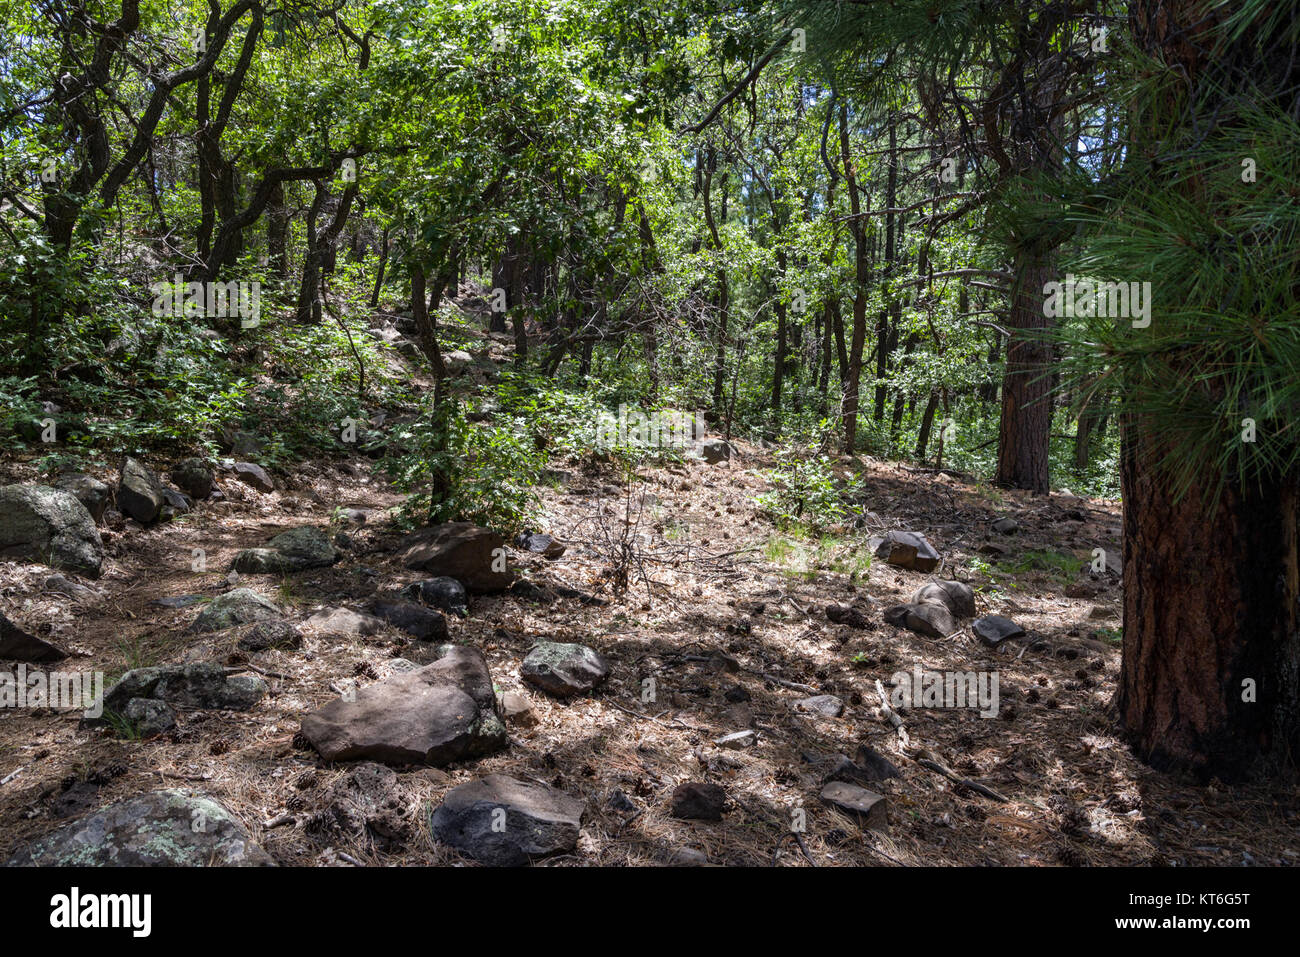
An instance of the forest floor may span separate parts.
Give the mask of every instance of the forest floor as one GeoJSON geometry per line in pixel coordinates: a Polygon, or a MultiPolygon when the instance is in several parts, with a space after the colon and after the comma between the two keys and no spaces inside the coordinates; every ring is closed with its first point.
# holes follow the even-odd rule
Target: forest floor
{"type": "Polygon", "coordinates": [[[540,779],[586,798],[588,811],[577,854],[548,864],[665,864],[690,847],[725,865],[980,864],[1295,864],[1295,790],[1198,785],[1142,767],[1116,737],[1108,709],[1118,669],[1119,585],[1111,574],[1091,574],[1092,548],[1118,554],[1119,514],[1113,504],[993,491],[945,474],[917,474],[869,460],[862,463],[867,505],[884,526],[923,531],[944,557],[940,574],[976,585],[980,613],[1012,616],[1029,634],[989,650],[968,632],[937,641],[882,623],[880,609],[906,598],[931,576],[865,560],[867,527],[809,541],[780,533],[757,512],[752,498],[767,486],[765,453],[740,442],[730,464],[692,463],[640,471],[629,488],[605,476],[578,472],[545,493],[546,530],[568,545],[559,559],[511,553],[528,577],[599,593],[610,562],[603,532],[628,513],[651,540],[644,553],[655,584],[598,607],[570,599],[530,602],[509,594],[473,598],[468,618],[451,621],[452,639],[483,649],[499,690],[527,694],[539,720],[533,728],[512,727],[506,752],[444,769],[405,769],[384,834],[313,834],[312,818],[327,807],[331,783],[348,772],[293,744],[301,716],[336,696],[330,684],[351,676],[382,678],[394,656],[420,662],[429,648],[396,631],[350,641],[305,634],[303,648],[243,654],[227,633],[196,637],[184,631],[197,610],[156,607],[157,598],[221,592],[233,553],[292,526],[327,525],[336,506],[367,511],[346,558],[335,566],[290,577],[246,575],[242,582],[271,596],[300,621],[323,606],[357,605],[380,589],[420,577],[400,566],[386,510],[400,501],[365,461],[300,467],[285,491],[202,505],[184,519],[150,529],[128,528],[111,535],[109,568],[91,597],[71,602],[42,588],[50,570],[40,565],[3,565],[3,611],[18,621],[50,623],[41,632],[71,650],[76,667],[115,674],[144,664],[205,660],[255,664],[269,675],[270,693],[253,712],[182,712],[177,730],[156,740],[130,741],[79,729],[77,715],[50,711],[0,714],[0,780],[23,768],[0,789],[0,859],[24,840],[114,799],[163,786],[199,787],[234,810],[281,863],[437,864],[458,861],[456,853],[432,841],[422,822],[447,789],[488,772],[540,779]],[[996,669],[1000,683],[1000,713],[987,719],[968,709],[911,709],[904,716],[912,747],[1007,799],[994,800],[901,755],[893,728],[879,717],[875,684],[916,663],[939,670],[996,669]],[[891,760],[902,775],[874,786],[888,797],[890,828],[870,831],[817,798],[829,759],[866,743],[891,760]],[[592,696],[560,702],[522,684],[518,667],[531,642],[540,638],[588,643],[612,662],[611,680],[592,696]],[[690,779],[719,783],[730,797],[722,822],[675,820],[667,807],[674,786],[690,779]],[[847,707],[838,719],[800,713],[792,703],[813,693],[838,695],[847,707]],[[866,628],[831,623],[823,610],[828,604],[852,605],[865,614],[866,628]],[[745,728],[757,729],[757,745],[738,751],[720,749],[712,739],[745,728]],[[803,849],[790,837],[792,808],[804,807],[803,849]],[[193,547],[207,549],[210,573],[189,571],[193,547]],[[1004,515],[1019,521],[1017,533],[999,536],[989,525],[1004,515]],[[655,701],[642,702],[642,681],[655,678],[655,701]],[[1008,551],[992,559],[977,550],[990,541],[1008,551]]]}
{"type": "MultiPolygon", "coordinates": [[[[770,484],[771,451],[737,441],[729,463],[696,460],[639,470],[626,482],[608,467],[555,462],[539,528],[567,546],[557,560],[511,549],[510,564],[530,580],[600,596],[600,604],[562,597],[473,596],[466,619],[449,617],[450,640],[482,649],[498,691],[526,695],[537,724],[510,724],[506,751],[442,768],[402,767],[380,814],[362,827],[340,828],[332,806],[350,766],[327,764],[295,738],[304,715],[337,697],[339,681],[373,682],[392,674],[394,660],[431,661],[432,648],[393,628],[350,640],[317,633],[303,622],[322,607],[354,607],[423,576],[402,566],[391,511],[402,499],[368,458],[299,463],[266,495],[218,474],[226,501],[201,503],[176,521],[146,529],[128,520],[106,530],[105,574],[79,599],[50,590],[42,564],[0,563],[0,612],[72,653],[64,667],[116,676],[133,667],[212,660],[265,675],[270,692],[251,712],[181,711],[175,731],[144,741],[81,728],[77,712],[0,710],[0,861],[24,842],[111,801],[166,786],[202,790],[233,810],[280,864],[448,864],[467,860],[430,837],[426,819],[449,789],[493,771],[546,782],[586,800],[586,815],[577,850],[543,865],[651,865],[703,859],[714,865],[1295,865],[1300,806],[1294,787],[1202,784],[1145,768],[1118,739],[1111,707],[1119,666],[1121,520],[1119,503],[997,490],[966,477],[861,458],[836,465],[843,479],[858,478],[863,520],[813,536],[777,530],[754,501],[770,484]],[[198,636],[186,630],[201,606],[162,608],[158,599],[221,594],[235,553],[298,525],[341,531],[339,509],[364,511],[339,564],[292,575],[243,575],[239,583],[274,599],[304,634],[300,649],[238,651],[230,631],[198,636]],[[1010,616],[1028,632],[990,649],[964,628],[938,640],[886,624],[881,613],[935,578],[964,580],[975,589],[978,613],[1010,616]],[[909,749],[882,714],[876,685],[918,665],[927,670],[997,672],[1000,704],[994,717],[969,708],[911,708],[902,713],[909,749]],[[590,695],[558,701],[522,682],[519,664],[533,642],[543,639],[588,644],[611,663],[610,680],[590,695]],[[870,828],[818,798],[838,754],[853,757],[864,744],[891,761],[900,774],[870,786],[888,798],[888,828],[870,828]],[[868,537],[895,527],[925,534],[943,558],[932,575],[870,559],[868,537]],[[682,820],[669,814],[673,788],[691,780],[720,784],[729,798],[721,822],[682,820]],[[630,589],[617,596],[610,587],[624,536],[640,540],[630,589]],[[824,693],[843,699],[839,718],[800,711],[795,702],[824,693]],[[747,728],[757,732],[753,747],[726,750],[714,739],[747,728]],[[830,605],[856,608],[859,628],[827,619],[830,605]],[[190,570],[194,548],[206,550],[208,572],[190,570]],[[1019,525],[1009,534],[991,527],[1008,516],[1019,525]],[[1097,548],[1106,553],[1107,570],[1093,571],[1097,548]]],[[[10,462],[0,467],[4,483],[37,480],[29,466],[10,462]]]]}

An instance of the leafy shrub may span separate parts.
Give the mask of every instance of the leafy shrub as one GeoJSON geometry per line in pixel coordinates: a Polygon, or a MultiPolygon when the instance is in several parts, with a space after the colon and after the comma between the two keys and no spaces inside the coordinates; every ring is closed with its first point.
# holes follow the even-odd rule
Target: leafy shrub
{"type": "Polygon", "coordinates": [[[810,449],[779,452],[777,466],[765,473],[774,486],[772,490],[756,496],[756,503],[781,528],[799,527],[820,529],[844,520],[851,509],[827,458],[810,449]]]}
{"type": "Polygon", "coordinates": [[[527,437],[508,427],[477,425],[468,421],[460,401],[449,399],[437,407],[425,407],[413,422],[394,431],[392,447],[402,449],[384,460],[384,467],[401,490],[411,494],[402,507],[402,517],[407,523],[424,522],[469,521],[506,532],[516,531],[533,518],[540,503],[535,487],[546,458],[527,437]]]}

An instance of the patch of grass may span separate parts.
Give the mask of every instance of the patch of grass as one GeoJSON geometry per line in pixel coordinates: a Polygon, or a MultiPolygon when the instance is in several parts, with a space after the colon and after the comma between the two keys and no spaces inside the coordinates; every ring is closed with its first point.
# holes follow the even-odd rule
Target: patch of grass
{"type": "Polygon", "coordinates": [[[1116,646],[1122,645],[1123,639],[1123,626],[1115,628],[1099,628],[1094,631],[1099,639],[1116,646]]]}
{"type": "Polygon", "coordinates": [[[277,586],[276,594],[278,600],[281,604],[291,606],[297,603],[297,599],[294,594],[292,581],[289,578],[283,577],[277,586]]]}
{"type": "Polygon", "coordinates": [[[104,710],[103,717],[115,736],[126,740],[137,741],[141,740],[141,735],[138,729],[128,720],[123,716],[114,711],[104,710]]]}
{"type": "Polygon", "coordinates": [[[998,567],[1003,575],[1019,575],[1034,571],[1045,571],[1053,578],[1063,582],[1072,582],[1089,562],[1068,553],[1049,550],[1027,550],[1013,560],[998,563],[998,567]]]}
{"type": "Polygon", "coordinates": [[[1004,598],[1003,583],[1007,588],[1014,589],[1018,587],[1012,582],[1002,582],[998,580],[1008,574],[1005,569],[990,563],[978,556],[973,556],[968,562],[968,566],[978,575],[988,580],[983,583],[975,584],[972,590],[991,599],[996,600],[1004,598]]]}
{"type": "Polygon", "coordinates": [[[784,534],[773,535],[765,544],[763,554],[768,561],[780,567],[785,574],[808,581],[815,580],[819,573],[830,572],[848,575],[853,580],[863,578],[871,566],[871,555],[861,542],[825,532],[813,539],[810,530],[799,526],[790,526],[784,534]]]}
{"type": "Polygon", "coordinates": [[[690,537],[690,530],[688,525],[682,522],[674,520],[668,523],[665,527],[664,535],[666,540],[674,542],[684,541],[690,537]]]}
{"type": "Polygon", "coordinates": [[[120,638],[117,643],[117,648],[126,663],[122,673],[150,666],[156,660],[156,655],[148,649],[139,636],[128,638],[120,638]]]}

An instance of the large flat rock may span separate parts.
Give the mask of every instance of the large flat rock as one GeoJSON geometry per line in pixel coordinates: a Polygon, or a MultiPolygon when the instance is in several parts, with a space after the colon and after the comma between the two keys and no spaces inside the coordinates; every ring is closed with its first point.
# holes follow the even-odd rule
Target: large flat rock
{"type": "Polygon", "coordinates": [[[0,488],[0,557],[16,558],[68,569],[96,578],[100,576],[103,557],[103,542],[91,514],[77,497],[69,491],[43,486],[10,485],[0,488]]]}
{"type": "Polygon", "coordinates": [[[485,593],[499,592],[509,587],[514,577],[505,566],[504,538],[496,532],[465,522],[432,526],[412,532],[400,543],[402,563],[405,567],[434,575],[451,577],[458,581],[470,592],[485,593]]]}
{"type": "Polygon", "coordinates": [[[208,796],[172,789],[145,793],[106,806],[21,848],[7,861],[8,866],[52,866],[56,867],[101,866],[124,867],[155,866],[274,866],[272,858],[252,841],[243,824],[224,806],[208,796]]]}
{"type": "Polygon", "coordinates": [[[431,829],[437,839],[490,866],[521,866],[538,857],[575,850],[585,806],[582,800],[542,783],[523,780],[499,774],[493,774],[452,789],[431,818],[431,829]]]}
{"type": "Polygon", "coordinates": [[[506,728],[499,714],[489,671],[481,651],[470,647],[445,645],[438,649],[440,657],[428,666],[396,675],[356,691],[351,700],[338,698],[302,720],[302,733],[323,758],[330,761],[371,760],[394,764],[425,764],[437,766],[493,753],[506,747],[506,728]]]}

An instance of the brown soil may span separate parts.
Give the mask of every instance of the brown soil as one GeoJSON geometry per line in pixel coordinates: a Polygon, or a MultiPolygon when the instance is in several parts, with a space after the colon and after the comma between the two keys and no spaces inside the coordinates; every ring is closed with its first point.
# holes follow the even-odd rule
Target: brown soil
{"type": "MultiPolygon", "coordinates": [[[[182,660],[215,660],[269,672],[270,694],[251,713],[181,713],[176,733],[135,742],[81,729],[75,713],[0,711],[0,861],[22,842],[109,801],[163,786],[200,788],[230,806],[273,857],[286,864],[450,864],[465,859],[430,840],[421,822],[449,788],[491,771],[536,778],[587,798],[587,816],[577,854],[544,862],[550,865],[653,865],[690,846],[723,865],[971,865],[1296,863],[1297,798],[1294,788],[1203,786],[1151,771],[1135,761],[1118,736],[1108,707],[1118,669],[1119,583],[1088,569],[1094,547],[1119,560],[1118,504],[997,492],[946,474],[923,474],[868,460],[864,464],[866,524],[821,540],[780,533],[756,509],[753,497],[767,488],[765,453],[742,443],[730,465],[691,463],[642,470],[632,488],[574,467],[570,484],[545,491],[545,528],[569,546],[558,561],[512,552],[511,558],[532,580],[568,585],[609,599],[604,606],[563,598],[541,604],[506,595],[472,599],[468,620],[451,620],[452,640],[483,648],[499,690],[528,694],[541,721],[536,728],[511,727],[507,752],[447,769],[399,769],[399,837],[332,833],[317,826],[328,787],[346,771],[293,744],[302,715],[336,696],[330,685],[358,675],[362,684],[385,676],[389,659],[428,660],[429,649],[393,631],[350,643],[305,632],[302,649],[241,655],[230,634],[197,637],[184,632],[198,611],[150,605],[162,596],[220,593],[234,553],[293,525],[329,525],[336,506],[370,510],[345,559],[333,568],[291,576],[244,576],[243,581],[282,604],[297,623],[324,605],[351,605],[420,576],[398,565],[388,509],[400,499],[364,461],[302,466],[277,494],[241,489],[243,501],[201,505],[183,520],[148,530],[129,525],[111,534],[101,597],[77,603],[43,590],[49,568],[0,564],[0,607],[10,618],[73,652],[63,667],[117,674],[130,667],[182,660]],[[945,639],[929,639],[883,624],[881,612],[933,577],[864,560],[868,535],[891,526],[925,533],[944,558],[939,574],[976,586],[980,614],[1006,614],[1030,632],[990,651],[965,629],[945,639]],[[916,663],[943,670],[997,669],[1001,702],[996,719],[967,710],[911,709],[903,715],[911,747],[904,755],[894,728],[881,717],[875,684],[916,663]],[[865,743],[890,758],[903,775],[875,787],[889,798],[889,832],[870,831],[818,799],[827,759],[865,743]],[[519,665],[531,642],[541,638],[586,642],[611,660],[613,676],[595,695],[561,703],[520,682],[519,665]],[[668,814],[672,789],[691,779],[719,783],[730,797],[722,823],[681,821],[668,814]],[[624,518],[644,535],[625,595],[612,594],[624,518]],[[848,706],[840,719],[795,713],[791,703],[812,693],[836,693],[848,706]],[[711,740],[748,726],[758,730],[758,745],[742,751],[720,750],[711,740]],[[853,605],[868,617],[865,630],[828,622],[827,604],[853,605]],[[1018,518],[1019,532],[999,536],[988,525],[1003,514],[1018,518]],[[792,811],[802,805],[807,820],[800,844],[791,834],[792,811]],[[206,550],[208,572],[190,571],[193,548],[206,550]],[[971,780],[1007,799],[1001,802],[953,779],[971,780]],[[1007,547],[1002,558],[978,553],[988,541],[1007,547]],[[738,685],[750,699],[735,705],[723,695],[738,685]],[[922,759],[951,770],[952,779],[919,763],[922,759]]],[[[8,480],[32,479],[13,466],[8,480]]]]}

